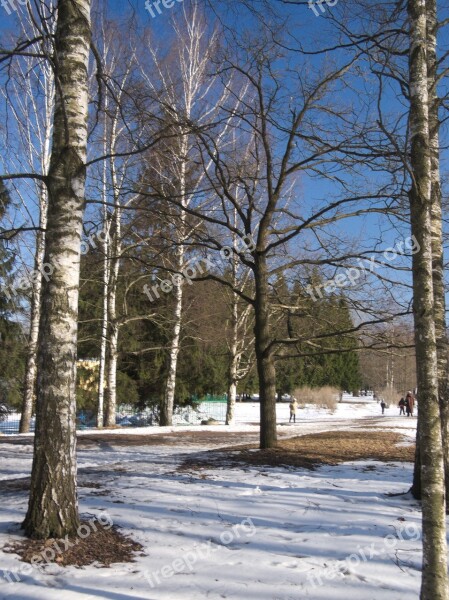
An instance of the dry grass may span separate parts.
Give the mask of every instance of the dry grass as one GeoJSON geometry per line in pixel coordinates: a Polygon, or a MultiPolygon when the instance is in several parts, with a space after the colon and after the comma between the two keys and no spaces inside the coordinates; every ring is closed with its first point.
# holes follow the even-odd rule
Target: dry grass
{"type": "Polygon", "coordinates": [[[300,405],[312,404],[318,407],[327,409],[334,413],[337,407],[339,396],[339,390],[330,386],[326,386],[319,388],[312,388],[308,386],[302,386],[294,390],[293,395],[298,401],[300,405]]]}
{"type": "Polygon", "coordinates": [[[396,391],[391,389],[391,387],[387,387],[382,389],[377,392],[377,396],[384,399],[387,404],[391,407],[393,407],[397,406],[400,398],[400,396],[396,391]]]}
{"type": "Polygon", "coordinates": [[[279,441],[277,447],[273,449],[261,450],[254,445],[239,446],[205,452],[187,458],[180,469],[186,470],[226,466],[233,466],[240,467],[244,465],[271,466],[283,466],[313,469],[321,465],[336,465],[346,461],[369,460],[375,460],[385,462],[397,461],[402,462],[414,462],[414,446],[407,446],[399,447],[398,444],[408,439],[398,433],[382,431],[368,431],[341,431],[312,434],[279,441]]]}

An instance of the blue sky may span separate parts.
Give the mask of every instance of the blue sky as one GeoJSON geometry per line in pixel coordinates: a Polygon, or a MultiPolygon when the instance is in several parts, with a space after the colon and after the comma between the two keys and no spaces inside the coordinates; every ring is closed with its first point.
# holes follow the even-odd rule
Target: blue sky
{"type": "MultiPolygon", "coordinates": [[[[169,20],[183,7],[183,3],[175,1],[173,7],[167,8],[160,4],[161,14],[153,18],[145,8],[145,0],[109,0],[105,2],[93,2],[94,8],[105,8],[111,17],[126,22],[131,11],[135,11],[137,18],[138,26],[144,29],[150,28],[155,33],[155,37],[163,40],[167,33],[169,20]]],[[[324,17],[316,17],[308,6],[282,6],[281,10],[288,19],[288,25],[291,30],[297,32],[297,38],[304,46],[314,49],[331,39],[330,26],[324,17]]],[[[300,193],[304,202],[312,207],[318,202],[331,197],[335,194],[335,188],[328,180],[313,178],[306,176],[301,179],[301,189],[300,193]]],[[[342,233],[348,235],[371,237],[377,234],[381,225],[379,216],[372,216],[364,219],[362,225],[359,218],[350,219],[345,222],[342,233]]],[[[254,23],[254,19],[244,7],[233,11],[225,10],[227,23],[231,22],[241,30],[245,28],[250,30],[254,23]]],[[[0,34],[14,34],[16,24],[13,14],[9,17],[4,8],[0,7],[0,34]]],[[[383,222],[383,247],[394,244],[398,236],[398,232],[383,222]]],[[[386,103],[391,102],[392,109],[396,101],[394,87],[386,94],[386,103]]],[[[348,102],[357,102],[357,88],[351,96],[348,92],[346,98],[348,102]]],[[[311,69],[320,62],[321,58],[310,57],[311,69]]],[[[447,153],[443,152],[443,169],[446,170],[447,160],[447,153]]],[[[401,235],[408,235],[407,226],[404,226],[401,235]]],[[[218,4],[219,10],[223,9],[224,4],[218,4]]],[[[343,8],[343,0],[341,0],[340,8],[343,8]]],[[[350,6],[348,1],[345,6],[350,6]]]]}

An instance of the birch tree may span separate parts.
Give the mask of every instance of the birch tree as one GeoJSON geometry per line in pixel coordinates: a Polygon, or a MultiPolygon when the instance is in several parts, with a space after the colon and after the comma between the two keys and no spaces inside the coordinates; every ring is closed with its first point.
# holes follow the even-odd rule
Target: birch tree
{"type": "MultiPolygon", "coordinates": [[[[237,396],[237,388],[239,381],[243,380],[250,372],[254,364],[253,352],[254,346],[254,339],[250,332],[253,325],[253,310],[251,304],[244,303],[239,296],[235,292],[231,291],[231,316],[229,322],[229,339],[228,343],[229,353],[229,367],[226,416],[226,425],[235,425],[235,407],[237,396]]],[[[237,287],[237,281],[233,284],[237,287]]]]}
{"type": "Polygon", "coordinates": [[[117,314],[117,292],[122,254],[122,209],[120,195],[123,183],[126,177],[129,158],[122,162],[119,169],[118,159],[114,156],[119,150],[122,135],[125,128],[120,121],[121,105],[125,87],[131,70],[132,61],[130,61],[116,93],[115,105],[112,109],[112,116],[110,120],[109,146],[112,155],[109,161],[109,168],[112,209],[105,222],[107,230],[107,246],[105,250],[105,263],[104,288],[104,301],[103,330],[107,332],[106,339],[107,358],[106,363],[105,426],[115,426],[116,422],[117,390],[117,371],[119,332],[121,324],[117,314]]]}
{"type": "Polygon", "coordinates": [[[420,412],[420,451],[422,487],[423,565],[421,600],[447,600],[449,593],[447,570],[446,522],[445,515],[445,480],[439,400],[437,342],[435,323],[432,239],[432,159],[429,108],[430,104],[428,81],[429,72],[427,40],[428,24],[428,13],[425,0],[408,0],[407,8],[410,21],[410,45],[409,66],[411,162],[412,174],[412,185],[410,193],[411,228],[420,246],[420,251],[413,256],[413,303],[420,412]]]}
{"type": "Polygon", "coordinates": [[[46,181],[48,192],[48,218],[44,262],[54,266],[53,278],[43,284],[38,356],[36,430],[29,505],[24,525],[27,535],[37,538],[61,537],[75,533],[79,524],[76,484],[76,406],[75,395],[80,247],[85,194],[88,100],[88,65],[91,33],[89,0],[59,0],[54,52],[56,90],[52,148],[49,171],[46,181]]]}
{"type": "MultiPolygon", "coordinates": [[[[445,470],[445,479],[446,499],[449,498],[449,392],[448,385],[449,369],[446,326],[446,311],[444,269],[443,224],[443,213],[440,168],[440,113],[441,100],[438,95],[438,84],[442,76],[437,55],[437,36],[440,26],[437,16],[437,0],[426,0],[427,25],[426,52],[429,102],[428,106],[429,116],[429,140],[431,171],[431,191],[432,267],[435,324],[437,351],[438,377],[438,385],[443,448],[443,455],[445,470]]],[[[414,480],[413,490],[415,497],[421,497],[422,493],[420,478],[421,469],[420,460],[420,430],[418,426],[417,447],[417,476],[414,480]]]]}
{"type": "MultiPolygon", "coordinates": [[[[17,157],[9,157],[9,165],[15,165],[16,170],[33,171],[44,175],[48,174],[54,102],[54,78],[52,68],[48,61],[39,60],[31,56],[26,56],[12,65],[9,82],[0,92],[8,102],[9,109],[12,119],[8,121],[8,130],[11,126],[11,133],[6,135],[14,138],[17,157]]],[[[46,187],[43,182],[37,180],[30,183],[26,190],[16,185],[15,190],[27,213],[27,220],[34,222],[34,218],[27,206],[30,200],[24,196],[31,192],[36,199],[36,206],[38,214],[35,237],[32,248],[34,277],[30,277],[31,289],[29,311],[29,327],[21,419],[19,429],[20,433],[27,433],[30,428],[30,421],[34,407],[36,379],[36,356],[39,326],[41,299],[43,261],[48,198],[46,187]]],[[[33,14],[26,10],[18,14],[22,37],[37,37],[40,33],[33,14]]],[[[51,36],[54,32],[55,20],[53,16],[55,9],[54,2],[40,6],[41,16],[45,16],[47,24],[47,34],[51,36]]],[[[22,238],[22,245],[28,246],[29,242],[22,238]]]]}
{"type": "MultiPolygon", "coordinates": [[[[198,225],[187,218],[187,210],[204,181],[204,173],[192,166],[198,162],[195,137],[192,133],[190,123],[194,120],[201,124],[213,118],[221,101],[228,95],[227,90],[220,96],[211,101],[215,88],[216,78],[209,76],[213,54],[217,48],[217,31],[210,34],[197,2],[193,2],[190,9],[184,8],[181,18],[173,20],[172,26],[176,39],[173,52],[162,61],[155,46],[149,41],[153,68],[142,70],[150,95],[158,98],[162,121],[170,124],[170,138],[159,145],[158,152],[153,151],[146,176],[154,182],[154,190],[161,197],[171,196],[178,200],[176,208],[172,203],[169,218],[172,224],[171,237],[167,242],[174,245],[170,268],[172,272],[181,274],[188,260],[188,240],[192,238],[198,225]]],[[[182,285],[175,285],[173,292],[174,298],[171,339],[168,349],[167,379],[160,411],[160,426],[171,426],[175,399],[177,366],[181,343],[184,292],[182,285]]]]}

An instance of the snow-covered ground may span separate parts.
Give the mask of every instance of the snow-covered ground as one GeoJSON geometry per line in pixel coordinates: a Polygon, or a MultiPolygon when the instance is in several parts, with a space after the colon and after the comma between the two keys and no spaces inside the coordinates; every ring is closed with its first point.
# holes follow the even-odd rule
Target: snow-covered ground
{"type": "MultiPolygon", "coordinates": [[[[185,456],[223,444],[197,445],[183,443],[179,428],[150,428],[126,429],[125,434],[169,434],[172,444],[124,447],[115,442],[121,431],[108,431],[108,443],[79,449],[81,513],[92,515],[106,511],[108,517],[144,546],[145,556],[138,556],[134,563],[113,565],[110,569],[46,566],[44,574],[19,561],[16,555],[0,552],[0,599],[69,600],[99,598],[110,600],[190,600],[226,598],[236,600],[360,600],[411,600],[419,596],[421,558],[419,505],[404,493],[409,489],[413,466],[407,463],[385,464],[369,460],[309,471],[296,468],[252,467],[194,471],[177,471],[185,456]]],[[[278,404],[279,434],[292,436],[321,431],[366,427],[396,430],[414,440],[416,418],[399,417],[394,407],[382,418],[378,403],[361,405],[339,405],[335,414],[309,407],[299,411],[296,425],[288,425],[288,404],[278,404]]],[[[5,491],[1,488],[0,546],[19,538],[19,524],[23,518],[27,502],[26,491],[5,491]]],[[[32,445],[1,444],[0,449],[0,484],[30,475],[32,445]]],[[[237,424],[233,427],[183,427],[181,431],[232,431],[244,437],[257,431],[259,404],[237,404],[237,424]]]]}

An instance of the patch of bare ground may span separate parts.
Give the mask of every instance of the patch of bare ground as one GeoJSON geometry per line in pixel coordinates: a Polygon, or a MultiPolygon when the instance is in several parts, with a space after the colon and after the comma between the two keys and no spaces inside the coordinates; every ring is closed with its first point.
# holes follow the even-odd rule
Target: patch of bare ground
{"type": "Polygon", "coordinates": [[[397,446],[409,439],[397,433],[385,431],[336,431],[311,434],[279,441],[276,448],[260,450],[254,445],[244,445],[224,448],[187,456],[178,470],[184,471],[231,466],[278,466],[313,469],[321,465],[335,465],[345,462],[363,460],[375,460],[383,462],[413,462],[415,450],[414,446],[397,446]]]}
{"type": "MultiPolygon", "coordinates": [[[[139,543],[124,535],[116,526],[106,529],[100,523],[96,523],[96,531],[92,531],[88,537],[82,538],[77,536],[69,538],[70,548],[66,540],[51,539],[43,540],[26,539],[12,543],[2,549],[5,552],[18,554],[23,562],[35,564],[38,568],[47,563],[53,563],[63,566],[75,566],[80,567],[94,564],[98,567],[110,567],[113,563],[134,562],[136,553],[142,553],[143,548],[139,543]]],[[[86,527],[90,527],[89,523],[85,522],[86,527]]]]}
{"type": "MultiPolygon", "coordinates": [[[[79,448],[103,448],[123,446],[129,447],[136,446],[178,445],[193,446],[207,446],[241,442],[243,440],[247,442],[257,441],[259,436],[258,432],[206,431],[199,429],[195,431],[178,431],[171,433],[143,434],[127,434],[125,430],[121,430],[119,434],[103,434],[95,431],[77,436],[77,444],[79,448]]],[[[1,436],[0,443],[24,446],[32,446],[35,438],[31,436],[1,436]]]]}

